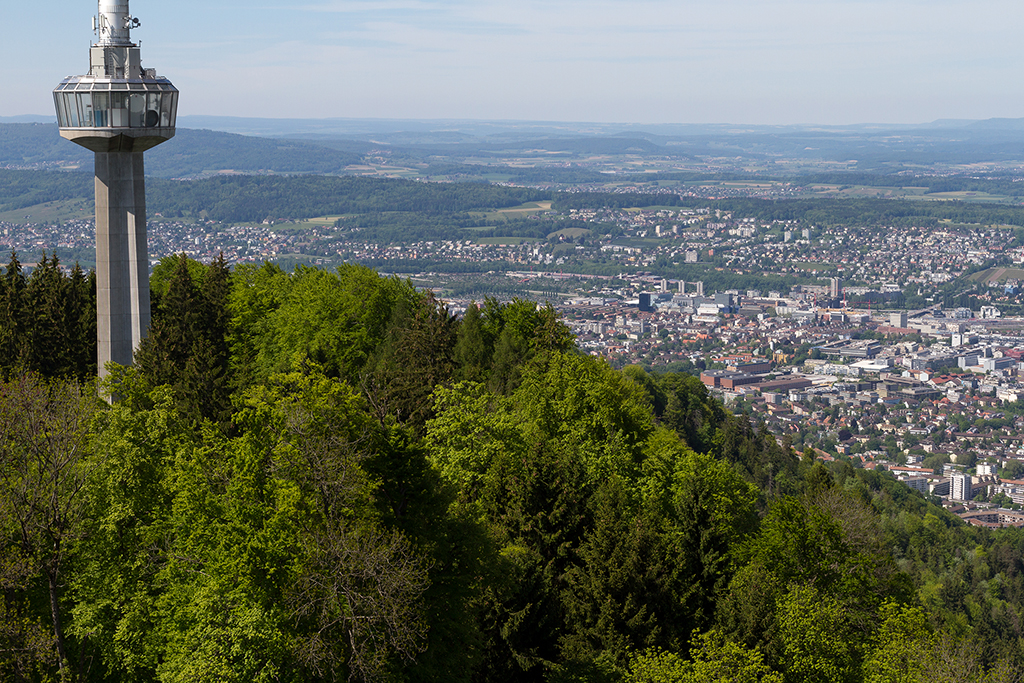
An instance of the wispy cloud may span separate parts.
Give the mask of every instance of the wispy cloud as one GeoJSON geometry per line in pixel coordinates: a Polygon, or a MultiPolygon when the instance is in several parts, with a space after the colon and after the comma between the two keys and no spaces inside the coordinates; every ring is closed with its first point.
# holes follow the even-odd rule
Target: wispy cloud
{"type": "MultiPolygon", "coordinates": [[[[1024,2],[995,0],[971,4],[958,0],[489,0],[310,0],[294,5],[278,0],[176,0],[174,4],[139,3],[144,60],[177,82],[191,111],[259,116],[410,116],[662,121],[845,122],[860,120],[926,120],[944,117],[1005,116],[1024,110],[1024,96],[1012,87],[1024,48],[1016,33],[1024,20],[1024,2]]],[[[69,21],[55,21],[20,2],[5,13],[7,24],[24,28],[7,36],[0,50],[9,60],[35,53],[32,69],[61,76],[82,67],[89,39],[87,5],[69,21]],[[55,47],[40,53],[34,41],[45,32],[55,47]]],[[[48,88],[32,84],[29,77],[12,71],[10,92],[40,91],[37,104],[27,111],[24,96],[0,102],[0,116],[49,110],[48,88]]]]}

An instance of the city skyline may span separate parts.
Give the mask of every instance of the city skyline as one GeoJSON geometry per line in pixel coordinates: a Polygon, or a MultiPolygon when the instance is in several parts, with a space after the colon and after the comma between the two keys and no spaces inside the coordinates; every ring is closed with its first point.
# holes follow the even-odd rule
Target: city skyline
{"type": "MultiPolygon", "coordinates": [[[[841,124],[848,123],[919,123],[945,118],[1017,117],[1024,109],[1024,94],[1011,87],[1024,51],[1013,31],[1024,8],[1001,0],[967,10],[959,2],[829,0],[760,3],[746,0],[707,4],[662,1],[580,3],[575,1],[516,4],[446,0],[321,1],[299,6],[250,5],[233,0],[202,4],[187,0],[170,5],[138,0],[132,8],[143,24],[136,33],[153,65],[175,64],[175,79],[191,94],[181,102],[181,114],[281,118],[491,119],[659,123],[841,124]]],[[[4,43],[7,59],[33,53],[33,60],[8,77],[9,96],[0,107],[0,117],[47,113],[49,93],[38,84],[57,81],[81,62],[93,3],[61,0],[62,21],[54,22],[20,4],[7,12],[18,32],[4,43]],[[49,36],[46,51],[32,49],[42,34],[49,36]]]]}

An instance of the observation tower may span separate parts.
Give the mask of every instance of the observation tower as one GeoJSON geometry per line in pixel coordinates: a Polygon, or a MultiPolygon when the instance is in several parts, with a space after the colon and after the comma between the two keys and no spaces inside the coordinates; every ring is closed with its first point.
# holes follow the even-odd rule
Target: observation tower
{"type": "Polygon", "coordinates": [[[66,77],[53,91],[61,136],[95,152],[95,194],[98,372],[104,378],[108,361],[130,366],[136,348],[147,333],[150,321],[149,272],[145,203],[144,152],[174,136],[178,92],[169,80],[142,66],[139,46],[131,41],[130,31],[141,23],[129,13],[128,0],[98,0],[98,15],[92,19],[97,41],[90,47],[90,68],[86,75],[66,77]]]}

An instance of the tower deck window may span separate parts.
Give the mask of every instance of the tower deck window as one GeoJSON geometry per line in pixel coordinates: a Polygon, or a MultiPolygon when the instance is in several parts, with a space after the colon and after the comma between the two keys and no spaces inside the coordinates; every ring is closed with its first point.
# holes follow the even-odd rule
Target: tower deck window
{"type": "Polygon", "coordinates": [[[174,128],[178,92],[170,83],[163,81],[116,82],[91,79],[89,82],[64,82],[53,91],[59,127],[64,128],[174,128]]]}

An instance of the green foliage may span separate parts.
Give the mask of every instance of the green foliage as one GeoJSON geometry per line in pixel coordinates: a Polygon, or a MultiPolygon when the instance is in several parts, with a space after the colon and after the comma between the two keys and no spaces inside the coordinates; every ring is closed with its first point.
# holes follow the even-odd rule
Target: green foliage
{"type": "MultiPolygon", "coordinates": [[[[1021,531],[970,528],[885,472],[855,469],[849,461],[820,464],[809,449],[802,460],[761,426],[728,414],[692,376],[622,370],[572,350],[571,337],[552,310],[526,302],[486,300],[458,320],[430,294],[355,265],[330,273],[301,267],[291,275],[274,266],[203,266],[178,257],[161,264],[154,279],[154,326],[134,368],[115,368],[105,389],[119,400],[101,405],[74,382],[18,376],[27,354],[7,369],[16,379],[0,384],[0,644],[0,675],[17,680],[176,681],[609,681],[1018,681],[1024,589],[1021,531]],[[56,512],[42,502],[63,501],[56,512]]],[[[56,347],[57,291],[88,282],[80,271],[63,281],[52,259],[25,279],[15,258],[2,280],[6,316],[30,295],[42,311],[36,338],[57,366],[73,363],[56,347]]],[[[15,350],[30,333],[0,329],[0,342],[15,350]]]]}
{"type": "Polygon", "coordinates": [[[560,649],[562,656],[573,661],[595,660],[602,655],[620,665],[624,664],[630,651],[661,644],[678,646],[678,632],[685,613],[676,591],[675,558],[664,537],[658,533],[657,520],[653,515],[634,513],[628,495],[617,477],[613,477],[599,487],[593,498],[593,525],[577,550],[579,562],[570,568],[565,577],[566,589],[562,596],[567,622],[560,649]]]}
{"type": "Polygon", "coordinates": [[[166,296],[172,282],[178,274],[179,269],[184,265],[192,284],[201,290],[208,269],[199,262],[182,254],[163,257],[152,269],[150,277],[150,286],[153,299],[160,299],[166,296]]]}
{"type": "Polygon", "coordinates": [[[287,296],[291,282],[289,276],[278,266],[265,262],[262,266],[243,264],[233,269],[228,303],[230,318],[228,330],[228,340],[231,353],[231,371],[235,377],[237,386],[244,387],[257,383],[266,375],[257,368],[257,362],[263,341],[271,335],[271,318],[287,296]]]}
{"type": "MultiPolygon", "coordinates": [[[[146,172],[166,179],[193,176],[217,170],[232,170],[237,172],[318,173],[339,173],[362,159],[360,155],[310,143],[288,140],[274,140],[256,136],[245,136],[207,130],[196,130],[178,127],[173,144],[159,147],[146,155],[146,172]]],[[[2,124],[0,128],[0,158],[5,164],[18,165],[29,163],[77,162],[82,169],[91,168],[92,158],[89,152],[60,138],[55,124],[2,124]]],[[[81,183],[84,196],[92,194],[93,179],[86,173],[46,173],[21,171],[11,173],[3,180],[5,184],[30,173],[36,176],[65,177],[67,183],[81,183]]],[[[25,183],[38,192],[47,184],[38,180],[34,184],[25,183]]]]}
{"type": "Polygon", "coordinates": [[[466,311],[458,328],[456,344],[453,350],[454,359],[458,367],[458,379],[482,383],[486,381],[487,376],[490,365],[490,357],[493,351],[493,339],[488,340],[485,336],[482,315],[480,309],[475,302],[471,302],[466,311]]]}
{"type": "Polygon", "coordinates": [[[504,305],[491,297],[485,301],[481,322],[482,336],[487,345],[484,357],[490,359],[490,369],[486,372],[489,387],[499,393],[508,394],[519,386],[523,364],[536,356],[551,352],[567,352],[573,345],[573,338],[567,328],[558,321],[556,314],[550,305],[542,308],[531,302],[518,299],[504,305]]]}
{"type": "Polygon", "coordinates": [[[379,419],[389,416],[420,430],[431,413],[430,395],[436,386],[451,380],[455,368],[453,355],[456,346],[457,322],[448,312],[447,306],[437,300],[431,292],[412,302],[400,301],[393,311],[384,341],[368,360],[361,383],[379,419]]]}
{"type": "MultiPolygon", "coordinates": [[[[93,199],[95,189],[94,179],[87,173],[58,173],[38,171],[20,171],[0,170],[0,177],[4,191],[0,196],[0,210],[7,211],[20,209],[48,202],[77,199],[93,199]]],[[[56,140],[62,140],[55,128],[49,130],[58,136],[56,140]]],[[[81,157],[86,164],[90,161],[85,153],[81,157]]],[[[0,137],[5,132],[6,126],[0,126],[0,137]]]]}
{"type": "Polygon", "coordinates": [[[720,631],[712,630],[702,634],[695,634],[691,642],[690,650],[692,659],[686,662],[678,655],[667,651],[651,649],[634,656],[630,662],[629,672],[625,679],[626,683],[782,683],[782,675],[774,672],[765,664],[761,655],[757,650],[750,650],[726,639],[720,631]]]}
{"type": "Polygon", "coordinates": [[[794,586],[779,605],[779,630],[783,645],[784,679],[785,683],[847,683],[857,679],[856,663],[849,623],[845,618],[842,605],[836,600],[822,594],[812,586],[794,586]]]}
{"type": "Polygon", "coordinates": [[[439,560],[446,554],[433,547],[459,528],[449,523],[443,506],[428,502],[438,494],[420,491],[402,508],[400,525],[385,491],[396,483],[395,468],[384,461],[423,458],[393,438],[372,418],[363,399],[347,385],[317,372],[286,374],[244,393],[235,417],[238,435],[231,437],[209,426],[196,432],[182,418],[167,387],[140,397],[146,386],[133,370],[117,378],[117,392],[126,398],[106,414],[101,430],[106,460],[95,476],[92,534],[78,581],[75,632],[94,640],[108,669],[129,680],[158,676],[162,680],[308,680],[344,678],[374,679],[413,659],[429,645],[425,618],[432,600],[464,594],[467,578],[446,562],[447,576],[433,577],[440,589],[430,596],[432,556],[439,560]],[[429,533],[426,515],[438,514],[429,533]]]}
{"type": "Polygon", "coordinates": [[[534,372],[529,373],[511,398],[511,405],[522,425],[522,437],[526,443],[553,441],[563,443],[576,453],[591,480],[597,482],[615,474],[634,481],[638,475],[644,443],[654,427],[635,386],[605,364],[587,357],[570,354],[554,354],[534,372]]]}
{"type": "Polygon", "coordinates": [[[147,172],[162,178],[178,178],[207,174],[213,171],[229,170],[238,173],[311,173],[324,174],[343,173],[349,165],[360,163],[362,159],[360,154],[338,150],[312,143],[292,140],[269,139],[261,136],[232,134],[218,131],[189,129],[178,127],[173,144],[159,146],[147,154],[146,163],[147,172]]]}
{"type": "MultiPolygon", "coordinates": [[[[392,212],[423,214],[427,216],[446,216],[456,212],[517,206],[525,202],[549,198],[550,193],[536,190],[492,186],[485,183],[424,183],[405,180],[358,177],[305,176],[224,176],[184,183],[168,181],[150,183],[150,209],[166,216],[205,216],[214,220],[229,222],[260,221],[269,218],[303,218],[357,214],[381,215],[392,212]]],[[[352,227],[366,227],[356,222],[352,227]]]]}
{"type": "Polygon", "coordinates": [[[916,683],[919,679],[933,644],[931,628],[924,610],[918,607],[901,606],[888,600],[882,607],[880,615],[883,621],[873,636],[871,649],[864,663],[864,683],[916,683]]]}
{"type": "Polygon", "coordinates": [[[401,303],[412,305],[418,296],[410,284],[394,278],[382,278],[372,271],[358,266],[344,266],[335,273],[299,267],[293,275],[265,273],[259,278],[240,283],[239,287],[263,286],[265,291],[236,292],[233,301],[232,333],[243,354],[252,347],[257,376],[264,378],[288,368],[299,357],[306,357],[325,368],[328,374],[356,381],[371,355],[383,342],[395,308],[401,303]],[[260,312],[265,313],[262,322],[253,328],[245,329],[242,325],[260,312]],[[255,313],[239,308],[241,301],[256,303],[262,310],[255,313]]]}
{"type": "Polygon", "coordinates": [[[562,647],[578,658],[592,655],[592,637],[620,639],[620,626],[583,625],[604,598],[609,573],[618,574],[623,570],[607,563],[602,544],[625,542],[620,558],[631,567],[641,567],[634,553],[643,536],[630,543],[615,531],[635,510],[632,495],[621,489],[605,504],[591,509],[589,502],[607,478],[619,476],[635,481],[646,436],[651,427],[633,386],[599,362],[582,356],[555,354],[526,373],[519,388],[508,398],[488,393],[480,384],[463,383],[437,392],[437,417],[428,423],[427,438],[433,461],[442,475],[458,489],[460,499],[484,518],[500,548],[512,581],[494,586],[485,594],[482,624],[491,654],[482,665],[492,680],[513,679],[559,658],[559,639],[566,633],[562,614],[571,609],[582,615],[578,642],[563,641],[562,647]],[[587,571],[572,569],[572,562],[597,510],[603,510],[601,532],[591,538],[588,552],[594,561],[587,571]],[[575,572],[570,593],[563,593],[562,585],[567,572],[575,572]]]}
{"type": "Polygon", "coordinates": [[[427,436],[434,462],[444,477],[459,489],[461,498],[487,520],[509,563],[513,583],[488,595],[485,625],[495,657],[483,665],[490,678],[502,681],[536,669],[545,662],[561,661],[558,676],[605,666],[623,667],[632,651],[654,646],[684,650],[691,630],[712,625],[717,594],[727,586],[733,570],[731,549],[753,526],[756,491],[726,462],[692,452],[671,430],[654,428],[646,398],[638,384],[590,357],[554,353],[526,370],[520,387],[507,398],[487,392],[481,384],[465,383],[437,391],[437,417],[428,423],[427,436]]]}
{"type": "Polygon", "coordinates": [[[677,654],[652,648],[632,657],[626,679],[627,683],[681,683],[688,680],[690,669],[687,662],[677,654]]]}
{"type": "Polygon", "coordinates": [[[77,264],[69,275],[60,269],[56,254],[49,258],[44,251],[40,261],[29,276],[25,276],[16,255],[12,252],[4,276],[0,278],[0,377],[10,377],[27,371],[51,378],[74,378],[85,382],[96,372],[95,274],[86,275],[77,264]]]}
{"type": "Polygon", "coordinates": [[[1000,475],[1002,478],[1013,479],[1019,479],[1024,477],[1024,462],[1017,460],[1007,460],[1003,469],[1001,470],[1000,475]]]}
{"type": "Polygon", "coordinates": [[[25,293],[26,279],[16,253],[12,252],[4,276],[0,282],[0,329],[0,360],[3,364],[4,375],[8,376],[13,372],[20,369],[29,353],[29,339],[26,328],[27,304],[25,293]]]}
{"type": "Polygon", "coordinates": [[[649,500],[656,503],[672,546],[675,578],[685,604],[679,629],[681,637],[690,631],[707,629],[713,624],[718,605],[737,567],[735,551],[755,528],[757,488],[745,481],[727,462],[691,452],[661,434],[651,442],[650,455],[644,465],[649,473],[660,470],[648,484],[649,500]]]}
{"type": "Polygon", "coordinates": [[[154,275],[158,279],[153,291],[153,318],[149,335],[142,341],[135,357],[141,376],[150,386],[171,385],[174,389],[179,410],[193,420],[208,419],[226,428],[230,422],[231,407],[230,402],[231,383],[228,341],[228,298],[230,287],[230,273],[222,256],[206,267],[182,255],[166,260],[154,275]],[[169,273],[172,262],[175,270],[169,273]]]}
{"type": "Polygon", "coordinates": [[[91,449],[89,427],[98,399],[75,381],[45,381],[31,374],[0,384],[0,587],[4,588],[0,604],[0,644],[6,655],[0,659],[0,672],[15,679],[37,673],[42,678],[73,679],[81,673],[80,650],[84,645],[68,636],[69,600],[65,593],[67,581],[72,578],[77,544],[87,535],[87,482],[99,456],[91,449]]]}
{"type": "Polygon", "coordinates": [[[814,599],[835,601],[846,628],[852,629],[846,643],[855,648],[861,647],[858,638],[875,630],[879,619],[878,610],[885,599],[912,600],[912,589],[908,577],[899,571],[881,540],[876,512],[852,495],[832,485],[801,499],[786,497],[772,502],[757,534],[744,544],[741,559],[742,567],[736,572],[720,619],[730,635],[749,646],[761,646],[772,665],[780,665],[786,661],[786,637],[780,605],[795,594],[792,609],[797,610],[809,598],[803,593],[793,593],[808,586],[815,591],[814,599]]]}
{"type": "Polygon", "coordinates": [[[664,424],[678,433],[696,451],[706,453],[712,451],[717,427],[726,421],[726,414],[721,404],[713,399],[702,382],[698,378],[683,374],[666,374],[659,378],[660,388],[667,398],[663,412],[657,412],[658,402],[654,404],[655,410],[664,424]]]}

